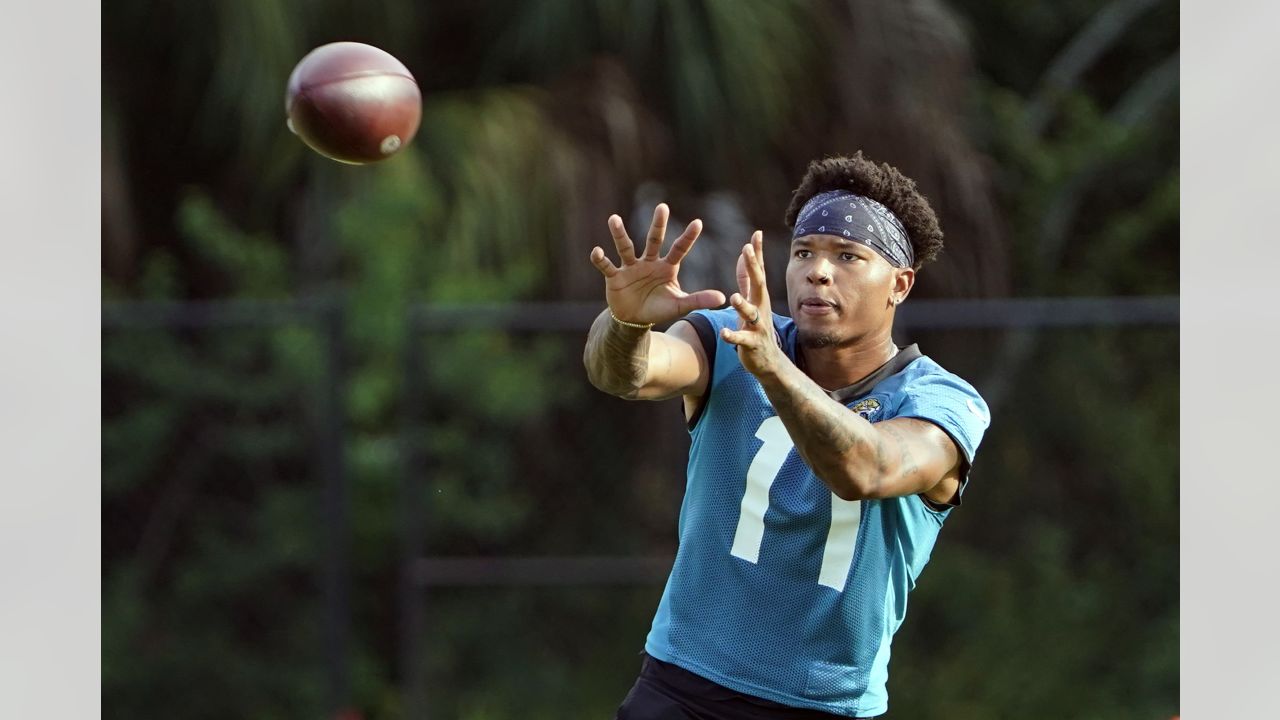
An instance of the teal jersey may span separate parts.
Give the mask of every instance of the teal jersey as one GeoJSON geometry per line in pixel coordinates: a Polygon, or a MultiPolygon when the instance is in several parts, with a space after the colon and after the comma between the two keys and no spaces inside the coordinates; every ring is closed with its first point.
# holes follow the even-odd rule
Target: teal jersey
{"type": "MultiPolygon", "coordinates": [[[[709,390],[692,425],[686,489],[680,513],[678,552],[644,648],[648,653],[732,689],[783,704],[847,716],[879,715],[888,708],[886,688],[891,639],[905,617],[908,595],[928,560],[950,506],[935,505],[919,495],[873,500],[846,501],[836,497],[799,456],[758,381],[740,365],[735,348],[718,337],[721,327],[738,328],[736,310],[699,311],[689,318],[715,352],[709,390]]],[[[911,345],[867,379],[832,396],[872,422],[910,416],[937,424],[955,441],[965,461],[961,489],[989,420],[986,404],[969,383],[946,371],[911,345]]],[[[795,361],[795,326],[788,317],[773,317],[783,350],[795,361]]]]}

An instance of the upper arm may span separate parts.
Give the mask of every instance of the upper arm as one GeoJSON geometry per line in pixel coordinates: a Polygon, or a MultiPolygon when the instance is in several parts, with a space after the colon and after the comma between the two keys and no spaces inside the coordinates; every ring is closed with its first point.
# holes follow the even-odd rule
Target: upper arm
{"type": "Polygon", "coordinates": [[[921,494],[938,503],[950,503],[958,488],[964,461],[964,456],[950,435],[933,422],[916,418],[895,418],[871,425],[876,432],[868,454],[872,462],[864,470],[863,496],[871,498],[884,498],[921,494]]]}
{"type": "Polygon", "coordinates": [[[682,319],[674,323],[664,333],[653,333],[650,340],[645,382],[634,397],[638,399],[656,400],[682,396],[701,397],[710,382],[711,369],[697,332],[691,323],[682,319]]]}

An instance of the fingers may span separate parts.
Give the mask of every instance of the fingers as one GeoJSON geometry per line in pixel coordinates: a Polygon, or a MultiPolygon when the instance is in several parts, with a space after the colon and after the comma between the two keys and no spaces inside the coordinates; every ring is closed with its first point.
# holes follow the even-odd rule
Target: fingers
{"type": "Polygon", "coordinates": [[[752,348],[759,346],[760,335],[750,330],[742,330],[734,331],[727,327],[721,329],[720,335],[722,339],[736,346],[752,348]]]}
{"type": "Polygon", "coordinates": [[[681,262],[701,233],[702,223],[700,219],[696,219],[689,223],[683,234],[675,240],[664,260],[668,263],[674,265],[681,262]]]}
{"type": "Polygon", "coordinates": [[[667,222],[669,218],[669,207],[664,203],[659,203],[655,209],[651,225],[646,240],[643,256],[644,260],[657,260],[666,231],[667,222]]]}
{"type": "Polygon", "coordinates": [[[757,329],[764,323],[760,322],[763,320],[759,306],[749,301],[739,293],[734,293],[729,299],[729,303],[737,311],[742,322],[742,329],[757,329]]]}
{"type": "Polygon", "coordinates": [[[737,259],[736,268],[735,272],[739,291],[743,296],[750,296],[750,289],[751,287],[749,275],[747,271],[746,264],[745,253],[740,253],[737,259]]]}
{"type": "Polygon", "coordinates": [[[750,291],[747,295],[753,303],[764,304],[768,300],[766,283],[763,264],[762,241],[762,232],[757,230],[753,235],[751,243],[743,247],[747,274],[750,281],[750,291]]]}
{"type": "Polygon", "coordinates": [[[601,273],[606,278],[610,278],[617,274],[619,270],[606,256],[604,250],[598,246],[595,246],[590,253],[590,261],[601,273]]]}
{"type": "Polygon", "coordinates": [[[678,310],[681,315],[700,309],[715,309],[725,304],[725,295],[719,290],[704,290],[686,295],[678,300],[678,310]]]}
{"type": "Polygon", "coordinates": [[[627,234],[622,219],[615,214],[608,217],[608,226],[623,265],[631,265],[637,261],[633,243],[627,234]]]}

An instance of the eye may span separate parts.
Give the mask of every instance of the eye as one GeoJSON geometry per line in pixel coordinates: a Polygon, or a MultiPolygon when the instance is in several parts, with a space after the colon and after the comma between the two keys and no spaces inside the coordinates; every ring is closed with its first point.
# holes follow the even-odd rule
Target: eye
{"type": "Polygon", "coordinates": [[[794,256],[799,259],[806,259],[811,256],[811,251],[804,249],[799,249],[795,251],[794,256]]]}
{"type": "Polygon", "coordinates": [[[855,254],[846,252],[847,253],[841,253],[841,260],[846,261],[850,261],[858,259],[858,258],[855,254]]]}

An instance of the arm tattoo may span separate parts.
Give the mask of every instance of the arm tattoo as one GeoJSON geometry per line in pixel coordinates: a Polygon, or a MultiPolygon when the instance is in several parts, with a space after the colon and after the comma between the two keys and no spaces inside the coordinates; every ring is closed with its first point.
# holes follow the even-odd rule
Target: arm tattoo
{"type": "Polygon", "coordinates": [[[914,477],[920,470],[915,457],[911,450],[909,441],[899,428],[887,424],[880,427],[883,433],[877,448],[877,466],[882,472],[878,474],[882,477],[894,468],[891,459],[894,450],[884,440],[884,435],[891,437],[898,450],[896,460],[898,473],[905,478],[914,477]]]}
{"type": "Polygon", "coordinates": [[[607,310],[595,319],[591,327],[584,352],[584,362],[590,382],[602,391],[621,397],[632,399],[636,397],[647,376],[649,347],[651,342],[650,331],[625,327],[611,321],[607,310]]]}
{"type": "MultiPolygon", "coordinates": [[[[849,455],[871,450],[875,435],[870,424],[831,398],[797,368],[790,366],[780,373],[776,382],[763,383],[767,395],[795,443],[797,450],[816,475],[840,494],[834,482],[847,477],[849,455]]],[[[861,481],[877,490],[883,479],[883,473],[872,469],[861,481]]]]}
{"type": "Polygon", "coordinates": [[[895,478],[914,479],[924,471],[907,433],[900,428],[887,423],[875,426],[830,397],[798,368],[789,366],[772,378],[762,379],[762,384],[776,412],[791,436],[800,455],[820,479],[839,495],[843,496],[842,489],[864,497],[880,497],[888,481],[895,478]]]}

